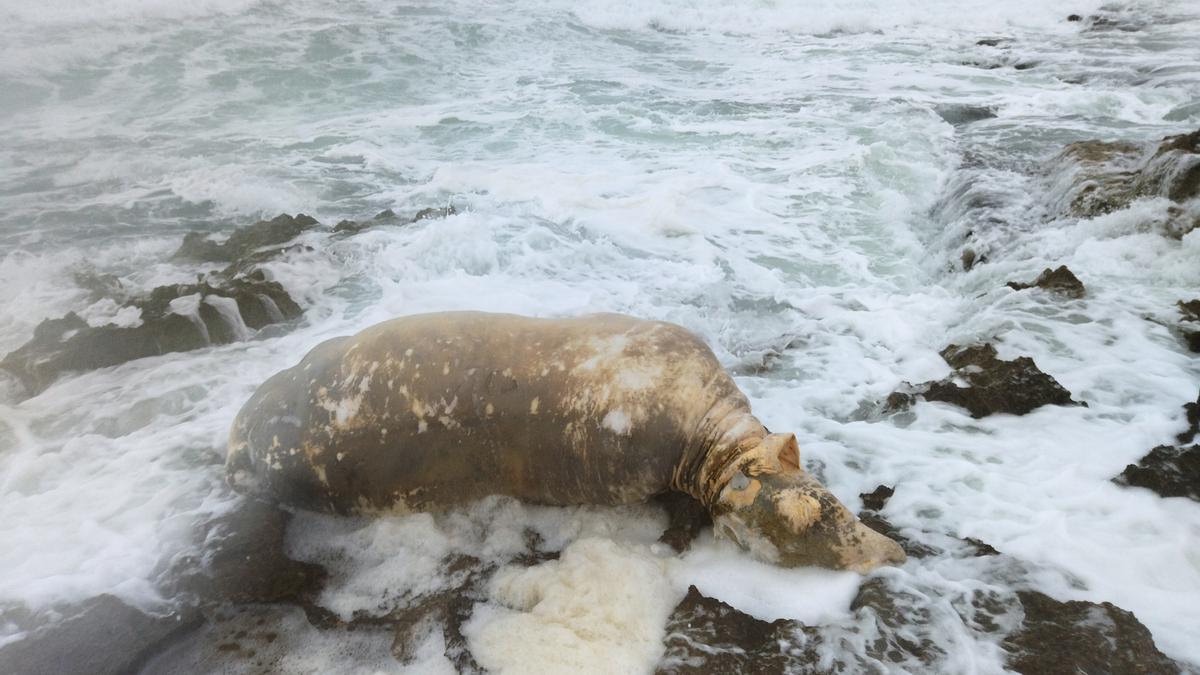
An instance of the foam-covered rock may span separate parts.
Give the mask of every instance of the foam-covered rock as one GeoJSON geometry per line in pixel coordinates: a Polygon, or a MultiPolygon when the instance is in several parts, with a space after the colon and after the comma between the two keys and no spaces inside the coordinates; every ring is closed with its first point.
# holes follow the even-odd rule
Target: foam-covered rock
{"type": "Polygon", "coordinates": [[[155,288],[149,295],[126,303],[121,309],[135,312],[138,320],[93,326],[73,312],[61,318],[45,320],[36,327],[32,339],[0,360],[0,367],[16,376],[30,395],[40,393],[65,373],[87,371],[116,365],[140,358],[228,343],[248,337],[258,329],[297,318],[303,312],[281,285],[258,274],[225,281],[201,281],[195,284],[179,284],[155,288]]]}
{"type": "Polygon", "coordinates": [[[1151,197],[1162,197],[1174,203],[1168,214],[1167,232],[1177,238],[1196,228],[1200,221],[1200,213],[1194,199],[1200,195],[1200,130],[1194,132],[1167,137],[1156,143],[1144,144],[1121,141],[1088,140],[1070,144],[1048,164],[1053,184],[1051,202],[1059,215],[1090,218],[1127,208],[1134,200],[1151,197]]]}
{"type": "Polygon", "coordinates": [[[716,673],[785,673],[791,665],[815,661],[814,655],[795,645],[806,627],[801,624],[785,619],[768,622],[755,618],[719,600],[702,595],[695,586],[690,586],[687,595],[675,608],[667,624],[666,651],[656,670],[659,675],[682,675],[716,673]]]}

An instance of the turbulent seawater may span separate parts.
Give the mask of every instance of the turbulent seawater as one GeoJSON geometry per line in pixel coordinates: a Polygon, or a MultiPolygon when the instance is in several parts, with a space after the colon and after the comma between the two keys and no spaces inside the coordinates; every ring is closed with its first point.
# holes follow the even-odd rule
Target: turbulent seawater
{"type": "MultiPolygon", "coordinates": [[[[142,360],[64,379],[34,398],[0,403],[0,603],[42,608],[110,592],[147,610],[171,606],[157,582],[169,561],[193,547],[193,528],[237,503],[222,479],[223,443],[233,415],[259,383],[322,341],[400,314],[473,308],[553,317],[608,310],[680,323],[707,339],[770,428],[797,433],[805,462],[853,509],[879,483],[898,486],[885,514],[901,529],[981,539],[1007,554],[1000,563],[943,554],[879,572],[898,593],[925,599],[917,636],[936,645],[938,672],[1003,672],[1000,646],[964,627],[963,598],[979,590],[1038,589],[1061,600],[1109,601],[1135,613],[1170,657],[1200,665],[1200,504],[1113,485],[1108,479],[1183,428],[1182,403],[1195,399],[1200,364],[1168,329],[1175,303],[1200,289],[1200,232],[1175,241],[1142,227],[1166,207],[1155,199],[1091,220],[1054,218],[1042,165],[1067,143],[1084,138],[1150,140],[1200,127],[1200,7],[1191,2],[1123,2],[1103,8],[1135,30],[1088,31],[1065,17],[1101,10],[1096,0],[769,2],[694,0],[475,3],[462,1],[2,0],[0,10],[0,354],[21,346],[40,321],[74,311],[99,324],[115,309],[75,284],[77,270],[114,274],[132,292],[192,280],[213,267],[168,261],[186,230],[220,232],[282,212],[311,214],[327,225],[391,208],[402,214],[452,204],[457,215],[333,240],[318,232],[266,268],[307,310],[298,327],[227,346],[142,360]],[[901,384],[945,377],[940,348],[973,340],[994,340],[1002,358],[1028,356],[1088,405],[977,419],[945,404],[919,403],[909,415],[878,417],[865,413],[901,384]],[[1003,287],[1066,263],[1090,292],[1074,302],[1003,287]],[[960,242],[967,231],[988,244],[987,263],[961,271],[960,242]],[[951,188],[967,173],[986,194],[986,209],[951,188]],[[968,105],[995,115],[963,124],[951,114],[968,105]]],[[[482,665],[536,668],[653,669],[667,616],[689,584],[763,619],[791,617],[847,635],[825,660],[861,666],[871,629],[848,609],[859,580],[852,575],[767,568],[708,538],[682,558],[653,543],[666,521],[656,509],[547,509],[492,501],[455,514],[352,521],[303,516],[291,528],[292,553],[335,570],[320,602],[340,616],[375,611],[447,582],[439,561],[453,551],[502,562],[523,551],[526,528],[564,555],[556,566],[503,572],[465,630],[482,665]],[[532,596],[554,600],[531,613],[532,596]]],[[[389,638],[334,645],[297,627],[287,670],[399,669],[387,656],[389,638]]],[[[435,644],[413,670],[449,669],[435,644]]],[[[0,625],[0,643],[19,638],[15,627],[0,625]]]]}

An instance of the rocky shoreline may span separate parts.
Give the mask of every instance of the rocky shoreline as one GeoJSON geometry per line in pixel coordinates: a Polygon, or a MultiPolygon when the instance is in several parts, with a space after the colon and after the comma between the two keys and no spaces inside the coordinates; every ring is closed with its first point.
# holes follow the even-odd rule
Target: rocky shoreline
{"type": "MultiPolygon", "coordinates": [[[[2,620],[22,628],[24,638],[0,647],[0,672],[190,673],[197,665],[240,664],[269,669],[288,645],[282,637],[302,618],[313,632],[350,640],[355,632],[389,636],[393,658],[408,663],[430,634],[440,630],[446,656],[460,672],[484,672],[470,653],[462,628],[495,568],[470,557],[447,558],[442,564],[462,581],[457,587],[413,600],[405,610],[343,621],[314,602],[328,574],[321,566],[288,558],[283,545],[291,515],[273,506],[245,500],[238,511],[203,527],[196,555],[174,561],[165,594],[178,599],[178,610],[162,616],[147,614],[109,595],[34,615],[18,608],[0,608],[2,620]]],[[[79,280],[97,295],[118,302],[124,322],[93,326],[74,313],[40,323],[30,340],[0,362],[34,396],[67,375],[148,357],[252,339],[266,330],[300,320],[305,310],[262,265],[304,244],[296,239],[318,231],[332,237],[351,236],[373,227],[404,224],[452,214],[453,209],[433,209],[402,219],[389,210],[365,221],[343,221],[328,231],[312,217],[284,215],[239,228],[219,242],[197,232],[186,235],[173,260],[223,264],[191,284],[164,286],[133,298],[125,294],[119,281],[92,275],[79,280]]],[[[1011,670],[1021,673],[1179,673],[1185,669],[1158,650],[1150,633],[1133,614],[1109,603],[1057,599],[1020,585],[1002,593],[981,588],[961,598],[960,616],[967,631],[998,643],[1011,670]]],[[[1053,217],[1090,218],[1127,208],[1138,199],[1168,199],[1167,219],[1146,225],[1164,237],[1179,240],[1200,226],[1200,133],[1165,137],[1155,145],[1090,140],[1068,145],[1047,164],[1053,217]]],[[[763,621],[691,588],[672,613],[657,673],[844,673],[821,658],[848,637],[830,629],[787,620],[763,621]]],[[[903,385],[876,406],[875,418],[903,412],[924,401],[951,404],[975,418],[998,414],[1024,415],[1043,406],[1087,406],[1029,358],[1001,359],[991,342],[949,345],[939,353],[953,371],[946,379],[903,385]]],[[[922,599],[908,596],[881,573],[864,581],[850,609],[876,629],[855,667],[864,672],[933,670],[945,654],[913,629],[922,599]]],[[[863,496],[863,522],[898,541],[915,561],[935,556],[995,560],[979,566],[981,586],[1010,587],[1005,565],[1020,564],[981,540],[893,527],[884,513],[895,488],[884,486],[863,496]]],[[[1185,405],[1188,427],[1173,444],[1157,447],[1112,480],[1122,485],[1200,501],[1200,445],[1192,445],[1200,425],[1200,401],[1185,405]]],[[[1075,273],[1061,265],[1025,282],[1008,282],[1013,293],[1044,292],[1051,302],[1084,302],[1088,292],[1075,273]]],[[[671,521],[662,541],[682,552],[709,523],[686,504],[666,499],[662,504],[671,521]]],[[[1178,329],[1192,352],[1200,351],[1200,300],[1180,300],[1178,329]]],[[[987,246],[968,233],[956,257],[965,271],[988,264],[987,246]]],[[[957,110],[942,116],[962,125],[987,117],[987,111],[957,110]]],[[[557,555],[551,551],[519,561],[531,566],[557,555]]]]}

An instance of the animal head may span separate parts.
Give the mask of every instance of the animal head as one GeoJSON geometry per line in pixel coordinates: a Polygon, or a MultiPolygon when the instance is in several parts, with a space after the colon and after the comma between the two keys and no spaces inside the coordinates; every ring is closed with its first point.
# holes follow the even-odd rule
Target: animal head
{"type": "Polygon", "coordinates": [[[864,525],[828,490],[800,467],[798,445],[793,434],[770,434],[748,451],[727,474],[729,478],[712,507],[715,529],[718,535],[731,539],[760,559],[786,567],[815,566],[866,573],[882,565],[903,563],[907,556],[896,542],[864,525]]]}

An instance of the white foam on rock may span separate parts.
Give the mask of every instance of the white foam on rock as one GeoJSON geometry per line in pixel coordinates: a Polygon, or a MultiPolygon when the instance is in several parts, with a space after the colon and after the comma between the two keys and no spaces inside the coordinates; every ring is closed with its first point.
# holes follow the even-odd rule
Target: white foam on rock
{"type": "Polygon", "coordinates": [[[666,526],[660,510],[646,506],[614,508],[588,507],[555,508],[526,505],[510,498],[494,497],[442,514],[417,513],[350,520],[304,513],[296,515],[299,525],[289,529],[288,550],[293,557],[325,565],[332,574],[318,602],[347,620],[359,609],[377,615],[408,604],[413,598],[437,592],[461,580],[457,573],[449,572],[446,562],[454,556],[469,556],[490,564],[505,564],[518,555],[539,551],[557,551],[582,538],[606,537],[646,547],[653,543],[666,526]],[[531,552],[530,541],[537,543],[531,552]]]}
{"type": "Polygon", "coordinates": [[[675,587],[685,592],[693,584],[703,595],[718,599],[760,620],[795,619],[807,625],[823,625],[847,619],[851,602],[863,578],[857,573],[810,568],[787,569],[754,560],[731,543],[718,539],[707,533],[697,540],[689,551],[671,564],[670,577],[675,587]]]}

